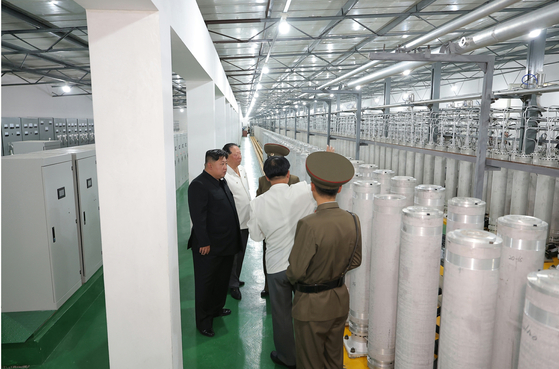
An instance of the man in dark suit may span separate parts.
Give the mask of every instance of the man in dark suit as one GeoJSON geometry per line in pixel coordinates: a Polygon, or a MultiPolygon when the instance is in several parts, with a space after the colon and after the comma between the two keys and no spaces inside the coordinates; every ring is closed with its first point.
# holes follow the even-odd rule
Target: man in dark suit
{"type": "Polygon", "coordinates": [[[228,155],[224,150],[214,149],[206,152],[204,171],[191,182],[188,191],[188,198],[190,214],[193,226],[187,248],[192,248],[195,280],[195,301],[196,325],[201,334],[210,337],[214,337],[213,324],[213,318],[231,314],[231,310],[224,308],[228,290],[229,280],[235,254],[240,250],[241,242],[240,226],[233,196],[224,178],[227,171],[227,159],[228,155]]]}

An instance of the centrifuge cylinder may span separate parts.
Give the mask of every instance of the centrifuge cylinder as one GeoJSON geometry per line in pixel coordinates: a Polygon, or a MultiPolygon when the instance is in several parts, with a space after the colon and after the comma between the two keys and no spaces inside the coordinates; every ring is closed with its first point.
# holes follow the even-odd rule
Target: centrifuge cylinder
{"type": "Polygon", "coordinates": [[[406,196],[406,202],[407,200],[406,206],[413,206],[414,200],[414,191],[416,184],[416,179],[412,177],[406,176],[393,176],[390,181],[390,193],[396,194],[400,194],[406,196]]]}
{"type": "Polygon", "coordinates": [[[438,293],[440,269],[440,253],[442,238],[443,212],[433,208],[411,206],[404,209],[401,233],[398,290],[395,351],[395,369],[432,369],[434,358],[435,330],[437,315],[438,293]]]}
{"type": "Polygon", "coordinates": [[[484,230],[485,209],[486,203],[480,199],[468,197],[454,197],[448,203],[447,214],[446,233],[459,229],[471,229],[484,230]]]}
{"type": "Polygon", "coordinates": [[[372,172],[372,179],[378,181],[381,185],[381,190],[380,194],[389,194],[390,192],[390,182],[391,178],[395,175],[394,171],[386,169],[377,169],[372,172]]]}
{"type": "Polygon", "coordinates": [[[366,180],[375,178],[374,177],[372,172],[379,168],[376,164],[362,164],[360,165],[359,166],[359,173],[363,175],[363,179],[366,180]]]}
{"type": "Polygon", "coordinates": [[[508,215],[499,218],[497,222],[497,235],[503,239],[503,246],[501,252],[501,263],[499,275],[499,287],[497,301],[497,313],[494,329],[494,342],[492,364],[492,369],[508,369],[517,367],[518,353],[520,341],[522,317],[525,297],[526,279],[528,273],[543,268],[548,224],[538,218],[520,215],[508,215]]]}
{"type": "Polygon", "coordinates": [[[419,206],[430,207],[435,208],[441,211],[444,211],[445,198],[446,188],[437,185],[427,184],[422,184],[415,187],[414,192],[414,205],[419,206]]]}
{"type": "Polygon", "coordinates": [[[446,248],[444,270],[443,302],[441,310],[441,316],[438,357],[438,369],[491,369],[491,359],[493,339],[493,326],[495,319],[497,292],[499,281],[499,268],[501,253],[502,239],[494,234],[482,230],[460,229],[446,234],[446,248]]]}
{"type": "Polygon", "coordinates": [[[523,315],[518,369],[556,369],[559,365],[558,355],[559,351],[559,270],[554,269],[539,271],[534,271],[528,274],[527,281],[526,296],[523,315]]]}

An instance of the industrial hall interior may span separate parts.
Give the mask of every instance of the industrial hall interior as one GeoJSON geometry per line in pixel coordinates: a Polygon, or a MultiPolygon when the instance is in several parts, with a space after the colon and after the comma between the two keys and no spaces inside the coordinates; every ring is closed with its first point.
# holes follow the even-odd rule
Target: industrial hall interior
{"type": "MultiPolygon", "coordinates": [[[[38,369],[169,368],[335,368],[360,369],[559,369],[559,2],[547,0],[2,0],[1,251],[1,367],[38,369]],[[306,271],[328,272],[332,265],[315,263],[326,241],[300,243],[306,219],[319,219],[324,206],[345,209],[356,217],[348,268],[333,281],[287,284],[287,324],[278,324],[276,272],[271,263],[279,244],[288,279],[298,263],[299,248],[316,252],[306,271]],[[203,177],[218,179],[216,185],[246,248],[227,259],[234,263],[212,273],[221,275],[210,292],[221,302],[209,329],[200,326],[201,298],[211,293],[201,287],[203,245],[198,245],[199,204],[217,190],[198,185],[203,177]],[[321,344],[316,364],[301,333],[300,303],[338,292],[346,327],[309,335],[321,344]],[[287,196],[278,214],[296,213],[271,222],[281,233],[254,233],[252,226],[268,215],[255,216],[258,204],[275,200],[279,190],[304,191],[310,207],[287,196]],[[345,163],[353,174],[342,180],[316,174],[313,158],[322,158],[330,176],[341,177],[345,163]],[[265,179],[275,161],[289,164],[289,174],[265,179]],[[322,203],[323,183],[331,185],[337,204],[322,203]],[[295,341],[296,364],[284,355],[284,340],[295,341]],[[350,269],[357,249],[361,266],[350,269]],[[236,195],[244,188],[243,211],[236,195]],[[226,293],[223,275],[231,276],[226,293]],[[332,351],[340,361],[330,361],[332,351]]],[[[328,303],[305,310],[307,327],[318,327],[328,303]]],[[[220,223],[205,227],[212,241],[224,226],[220,223]]],[[[342,227],[341,218],[322,234],[342,227]]]]}

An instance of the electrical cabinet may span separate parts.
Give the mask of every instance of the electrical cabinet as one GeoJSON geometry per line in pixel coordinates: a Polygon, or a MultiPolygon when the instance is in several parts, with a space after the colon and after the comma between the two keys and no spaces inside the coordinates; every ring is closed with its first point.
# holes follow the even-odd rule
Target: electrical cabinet
{"type": "Polygon", "coordinates": [[[21,118],[2,118],[2,125],[1,129],[2,137],[2,156],[9,155],[11,154],[11,146],[12,142],[18,141],[22,141],[21,118]]]}
{"type": "Polygon", "coordinates": [[[32,140],[39,140],[40,136],[39,131],[39,118],[21,118],[22,132],[22,137],[23,141],[32,140]]]}
{"type": "Polygon", "coordinates": [[[89,144],[88,126],[88,122],[87,119],[78,119],[78,144],[80,145],[84,145],[89,144]]]}
{"type": "Polygon", "coordinates": [[[76,210],[78,217],[78,228],[77,226],[79,244],[78,245],[80,257],[80,267],[83,284],[97,271],[102,264],[102,249],[100,223],[98,189],[96,159],[95,145],[85,145],[76,147],[62,148],[54,151],[62,153],[69,153],[72,157],[74,172],[74,177],[76,206],[76,210]]]}
{"type": "Polygon", "coordinates": [[[54,119],[52,118],[39,118],[39,139],[42,140],[53,140],[55,139],[54,134],[54,119]]]}
{"type": "Polygon", "coordinates": [[[56,140],[46,140],[48,141],[40,140],[35,141],[25,141],[13,142],[12,145],[13,150],[13,154],[22,154],[40,151],[56,149],[61,147],[60,141],[56,140]]]}
{"type": "Polygon", "coordinates": [[[61,147],[67,147],[68,145],[67,128],[67,123],[65,118],[54,118],[54,139],[59,140],[61,143],[61,147]]]}
{"type": "Polygon", "coordinates": [[[66,145],[70,147],[73,146],[78,146],[79,144],[78,119],[72,118],[68,118],[67,120],[66,118],[67,124],[67,133],[68,145],[66,145]]]}
{"type": "Polygon", "coordinates": [[[2,157],[2,216],[2,312],[49,310],[57,310],[81,285],[76,208],[72,155],[52,150],[26,154],[2,157]]]}
{"type": "Polygon", "coordinates": [[[87,119],[88,127],[88,136],[89,144],[91,144],[95,143],[94,121],[94,119],[87,119]]]}

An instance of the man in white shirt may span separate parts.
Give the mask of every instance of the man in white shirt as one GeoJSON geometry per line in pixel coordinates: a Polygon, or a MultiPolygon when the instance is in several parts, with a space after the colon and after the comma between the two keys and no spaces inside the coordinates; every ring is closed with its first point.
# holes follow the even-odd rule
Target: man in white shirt
{"type": "Polygon", "coordinates": [[[297,222],[314,211],[316,204],[311,192],[310,185],[305,182],[301,182],[288,186],[290,162],[285,158],[277,156],[270,156],[264,164],[264,172],[272,186],[267,192],[255,198],[250,204],[250,219],[248,223],[251,238],[258,242],[266,239],[266,263],[272,315],[274,342],[276,350],[271,353],[272,360],[277,364],[295,368],[296,361],[292,314],[292,308],[293,288],[286,276],[286,270],[289,264],[288,259],[293,245],[297,222]]]}
{"type": "Polygon", "coordinates": [[[229,154],[227,161],[227,171],[225,178],[234,198],[235,205],[239,220],[241,232],[241,250],[235,255],[229,283],[230,295],[237,300],[241,300],[242,296],[239,287],[243,286],[244,282],[240,281],[240,276],[248,239],[249,232],[247,223],[250,215],[250,207],[251,195],[250,197],[247,175],[245,169],[240,165],[242,158],[241,151],[237,144],[229,143],[222,148],[229,154]]]}

